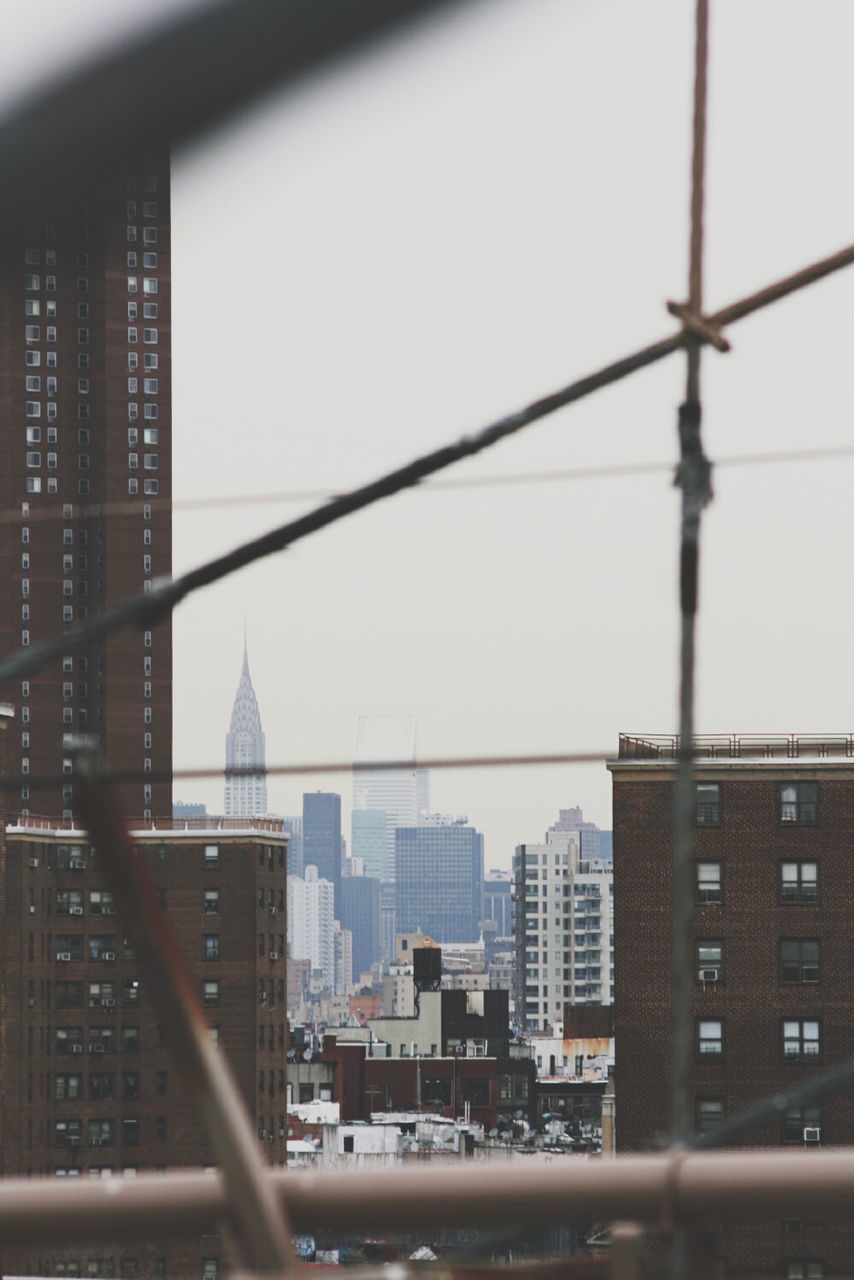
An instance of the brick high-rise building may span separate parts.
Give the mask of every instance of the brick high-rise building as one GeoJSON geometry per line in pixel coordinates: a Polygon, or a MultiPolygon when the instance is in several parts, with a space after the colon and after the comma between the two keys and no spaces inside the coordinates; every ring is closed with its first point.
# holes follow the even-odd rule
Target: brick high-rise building
{"type": "MultiPolygon", "coordinates": [[[[12,517],[0,536],[0,646],[7,653],[91,617],[171,572],[171,436],[169,163],[164,155],[129,159],[125,169],[98,191],[81,195],[75,212],[57,217],[50,207],[33,208],[28,224],[3,237],[0,261],[0,506],[12,517]]],[[[142,819],[171,812],[171,783],[145,780],[146,773],[168,777],[171,770],[171,629],[168,619],[152,630],[122,629],[104,641],[73,648],[4,694],[20,710],[9,736],[9,771],[60,777],[71,768],[66,747],[69,735],[97,735],[108,766],[138,773],[140,780],[124,787],[129,812],[142,819]]],[[[71,817],[70,783],[37,790],[24,779],[15,806],[24,812],[71,817]]]]}
{"type": "MultiPolygon", "coordinates": [[[[696,764],[695,906],[692,929],[693,1063],[690,1082],[695,1128],[701,1133],[770,1096],[778,1096],[817,1073],[849,1061],[854,1053],[854,954],[851,949],[852,847],[854,840],[854,752],[851,737],[745,737],[698,738],[696,764]]],[[[618,758],[608,763],[613,777],[615,924],[615,1000],[617,1143],[622,1151],[635,1151],[666,1142],[669,1117],[669,1036],[672,822],[676,745],[674,739],[622,737],[618,758]]],[[[850,1272],[854,1227],[805,1217],[729,1229],[719,1238],[727,1275],[780,1277],[784,1280],[814,1280],[850,1272]]],[[[780,1146],[795,1149],[854,1143],[854,1096],[849,1091],[809,1106],[782,1108],[778,1120],[742,1139],[739,1146],[780,1146]]]]}

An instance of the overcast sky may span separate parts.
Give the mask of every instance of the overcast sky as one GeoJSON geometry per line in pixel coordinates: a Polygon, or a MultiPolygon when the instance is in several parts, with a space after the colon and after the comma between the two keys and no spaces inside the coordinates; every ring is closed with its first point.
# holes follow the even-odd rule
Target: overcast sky
{"type": "MultiPolygon", "coordinates": [[[[174,499],[246,496],[246,505],[175,514],[176,572],[298,513],[306,504],[257,502],[272,492],[344,489],[481,424],[671,330],[664,300],[684,296],[692,4],[680,0],[478,0],[446,19],[267,103],[204,146],[175,158],[173,184],[174,499]]],[[[359,713],[415,715],[422,755],[615,750],[619,731],[668,733],[675,727],[675,562],[678,503],[667,474],[403,494],[181,605],[175,624],[175,767],[221,763],[246,626],[270,763],[352,758],[359,713]]],[[[849,683],[854,460],[719,468],[704,534],[697,727],[704,732],[837,732],[854,729],[849,683]]],[[[707,302],[713,308],[854,240],[854,166],[851,162],[853,8],[847,0],[718,0],[713,5],[707,228],[707,302]]],[[[704,357],[705,442],[712,457],[851,444],[854,275],[851,270],[731,329],[732,354],[704,357]]],[[[453,472],[459,478],[673,459],[684,362],[675,358],[552,418],[453,472]]],[[[560,808],[579,803],[603,828],[610,825],[610,783],[604,767],[434,773],[433,808],[466,814],[486,835],[486,866],[507,866],[516,842],[538,840],[560,808]]],[[[29,74],[131,20],[116,0],[6,0],[0,68],[7,98],[29,74]]],[[[271,808],[299,813],[303,789],[340,790],[349,809],[350,779],[270,780],[271,808]]],[[[222,783],[180,785],[178,797],[222,808],[222,783]]]]}

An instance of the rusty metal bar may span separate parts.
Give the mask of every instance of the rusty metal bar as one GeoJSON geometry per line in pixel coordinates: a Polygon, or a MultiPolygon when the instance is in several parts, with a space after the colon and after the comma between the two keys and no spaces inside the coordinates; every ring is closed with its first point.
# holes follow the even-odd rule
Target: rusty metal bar
{"type": "MultiPolygon", "coordinates": [[[[281,1206],[287,1205],[293,1231],[387,1229],[435,1226],[505,1225],[509,1220],[544,1225],[570,1221],[637,1221],[647,1225],[702,1226],[813,1214],[827,1219],[848,1220],[851,1210],[851,1187],[854,1183],[854,1147],[811,1152],[770,1150],[732,1153],[682,1153],[678,1160],[672,1155],[621,1157],[595,1163],[569,1158],[543,1165],[525,1161],[524,1176],[515,1162],[473,1170],[464,1163],[422,1170],[394,1169],[328,1172],[269,1170],[263,1176],[281,1206]]],[[[190,1172],[72,1180],[51,1178],[0,1180],[0,1236],[6,1244],[135,1238],[154,1232],[162,1239],[214,1232],[234,1211],[222,1174],[190,1172]]]]}
{"type": "Polygon", "coordinates": [[[198,1106],[228,1189],[228,1219],[235,1231],[244,1261],[257,1273],[282,1273],[295,1264],[283,1204],[277,1203],[256,1146],[253,1129],[226,1060],[212,1040],[199,997],[172,921],[160,905],[156,887],[127,830],[115,791],[100,779],[98,759],[93,746],[83,743],[75,748],[75,807],[96,848],[107,884],[115,895],[121,921],[136,942],[145,984],[167,1031],[176,1064],[198,1106]]]}

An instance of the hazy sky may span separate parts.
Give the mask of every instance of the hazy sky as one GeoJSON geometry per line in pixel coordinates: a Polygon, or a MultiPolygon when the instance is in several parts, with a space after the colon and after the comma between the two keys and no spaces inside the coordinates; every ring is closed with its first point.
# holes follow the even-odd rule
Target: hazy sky
{"type": "MultiPolygon", "coordinates": [[[[175,158],[173,196],[174,499],[245,495],[246,505],[175,514],[176,572],[300,512],[306,503],[258,503],[260,495],[319,489],[336,492],[475,427],[671,330],[663,302],[684,296],[692,4],[678,0],[478,0],[455,15],[266,104],[199,149],[175,158]]],[[[413,714],[423,755],[612,750],[620,731],[668,733],[675,726],[675,558],[678,505],[667,474],[405,494],[181,605],[175,627],[175,767],[222,763],[230,708],[239,677],[245,618],[270,763],[351,758],[359,713],[413,714]]],[[[854,460],[719,468],[704,536],[698,727],[705,732],[837,732],[854,728],[848,681],[854,460]]],[[[848,0],[715,0],[712,11],[707,297],[712,308],[854,240],[854,167],[850,160],[854,12],[848,0]]],[[[732,354],[704,357],[705,441],[712,457],[852,443],[852,269],[731,329],[732,354]]],[[[460,478],[672,459],[684,361],[675,358],[544,422],[453,473],[460,478]]],[[[588,817],[610,826],[610,784],[603,766],[433,774],[433,808],[466,814],[486,835],[487,866],[507,866],[516,842],[539,839],[562,805],[582,804],[588,817]]],[[[115,0],[38,0],[7,0],[0,64],[6,97],[32,72],[129,20],[115,0]]],[[[340,790],[349,808],[350,779],[270,780],[271,808],[298,813],[303,789],[340,790]]],[[[221,781],[179,786],[177,795],[222,808],[221,781]]]]}

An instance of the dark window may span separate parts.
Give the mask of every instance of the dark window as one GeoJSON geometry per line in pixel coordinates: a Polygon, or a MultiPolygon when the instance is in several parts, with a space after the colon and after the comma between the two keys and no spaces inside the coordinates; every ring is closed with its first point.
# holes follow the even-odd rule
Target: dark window
{"type": "Polygon", "coordinates": [[[822,1136],[822,1108],[820,1104],[802,1106],[787,1107],[783,1120],[782,1131],[782,1142],[789,1144],[804,1144],[811,1145],[820,1143],[822,1136]]]}
{"type": "Polygon", "coordinates": [[[464,1101],[468,1101],[477,1105],[489,1106],[490,1082],[488,1077],[465,1077],[460,1081],[461,1095],[464,1101]]]}
{"type": "Polygon", "coordinates": [[[698,862],[696,866],[697,886],[697,904],[720,904],[722,900],[721,862],[698,862]]]}
{"type": "Polygon", "coordinates": [[[697,1051],[700,1061],[718,1061],[722,1059],[724,1047],[724,1035],[723,1022],[719,1020],[713,1020],[699,1019],[696,1024],[697,1038],[697,1051]]]}
{"type": "Polygon", "coordinates": [[[784,983],[794,983],[798,984],[817,983],[820,976],[819,953],[819,941],[814,939],[781,939],[780,944],[780,981],[784,983]]]}
{"type": "Polygon", "coordinates": [[[124,1099],[137,1100],[139,1096],[139,1072],[122,1072],[122,1090],[124,1099]]]}
{"type": "Polygon", "coordinates": [[[205,934],[203,937],[203,957],[205,961],[219,960],[220,956],[220,938],[219,934],[205,934]]]}
{"type": "Polygon", "coordinates": [[[109,1099],[115,1097],[115,1073],[108,1073],[92,1072],[89,1077],[90,1097],[93,1100],[109,1099]]]}
{"type": "Polygon", "coordinates": [[[696,1099],[695,1110],[695,1126],[698,1133],[707,1133],[718,1129],[722,1124],[725,1114],[725,1103],[723,1098],[717,1097],[702,1097],[696,1099]]]}
{"type": "Polygon", "coordinates": [[[818,902],[818,863],[814,861],[785,861],[780,863],[780,885],[781,903],[786,904],[813,904],[818,902]]]}
{"type": "Polygon", "coordinates": [[[122,1119],[122,1142],[124,1146],[137,1146],[139,1143],[139,1119],[126,1117],[122,1119]]]}
{"type": "Polygon", "coordinates": [[[348,1153],[354,1153],[354,1135],[345,1135],[343,1137],[343,1152],[348,1153]]]}
{"type": "Polygon", "coordinates": [[[821,1052],[820,1023],[814,1019],[785,1019],[782,1023],[782,1051],[784,1060],[794,1062],[816,1062],[820,1060],[821,1052]]]}
{"type": "Polygon", "coordinates": [[[711,826],[720,825],[721,818],[720,784],[698,783],[696,787],[696,825],[711,826]]]}
{"type": "Polygon", "coordinates": [[[421,1099],[424,1107],[441,1107],[450,1106],[451,1100],[451,1078],[436,1078],[424,1077],[422,1084],[421,1099]]]}
{"type": "Polygon", "coordinates": [[[697,975],[700,983],[719,983],[723,981],[723,942],[718,939],[699,939],[696,943],[697,975]]]}
{"type": "Polygon", "coordinates": [[[815,825],[817,820],[817,782],[800,782],[796,783],[778,783],[778,813],[780,822],[801,825],[815,825]]]}

